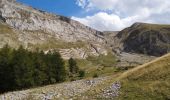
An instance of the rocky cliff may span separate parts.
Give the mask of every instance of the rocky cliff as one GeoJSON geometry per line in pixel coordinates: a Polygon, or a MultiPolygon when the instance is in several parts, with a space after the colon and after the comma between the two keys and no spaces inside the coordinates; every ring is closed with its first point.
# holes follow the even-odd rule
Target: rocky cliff
{"type": "Polygon", "coordinates": [[[139,53],[144,54],[155,56],[160,56],[164,54],[165,54],[170,51],[170,26],[168,25],[160,25],[152,24],[140,23],[136,23],[132,25],[132,26],[125,29],[118,33],[115,38],[119,41],[116,42],[120,45],[116,46],[119,47],[120,50],[127,52],[139,53]]]}
{"type": "MultiPolygon", "coordinates": [[[[72,52],[72,57],[83,58],[89,56],[87,55],[92,55],[107,54],[107,50],[105,48],[105,40],[103,37],[103,33],[95,30],[69,18],[63,16],[51,14],[44,11],[38,10],[28,6],[18,3],[14,0],[0,0],[0,13],[1,25],[1,29],[0,33],[3,38],[1,36],[1,41],[0,46],[1,46],[7,43],[10,45],[14,46],[23,45],[27,48],[29,49],[38,48],[48,51],[50,49],[56,49],[63,53],[61,54],[68,54],[63,52],[68,51],[72,52]],[[75,52],[78,52],[80,51],[82,52],[78,54],[75,52]],[[13,38],[15,39],[10,39],[13,38]]],[[[66,58],[70,58],[70,54],[68,55],[62,55],[66,58]]]]}

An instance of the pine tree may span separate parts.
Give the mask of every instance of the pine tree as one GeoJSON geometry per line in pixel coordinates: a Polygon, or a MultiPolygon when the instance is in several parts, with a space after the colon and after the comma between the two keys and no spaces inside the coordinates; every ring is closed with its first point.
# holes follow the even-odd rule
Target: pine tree
{"type": "Polygon", "coordinates": [[[53,54],[52,51],[48,53],[47,56],[48,59],[46,59],[47,61],[48,71],[49,69],[48,73],[49,77],[48,75],[49,79],[47,79],[51,82],[50,83],[60,82],[65,80],[66,76],[66,72],[63,59],[62,59],[60,54],[54,51],[53,50],[53,54]]]}
{"type": "Polygon", "coordinates": [[[43,51],[39,52],[32,53],[32,57],[33,61],[34,65],[33,63],[34,68],[34,72],[33,76],[35,84],[35,86],[38,86],[46,84],[47,78],[47,76],[45,72],[47,69],[47,67],[44,61],[44,56],[45,56],[43,51]]]}
{"type": "Polygon", "coordinates": [[[31,53],[27,52],[21,45],[20,47],[14,54],[13,63],[14,67],[15,71],[14,69],[15,81],[16,83],[18,88],[21,89],[19,88],[24,88],[29,87],[34,85],[34,81],[32,75],[33,77],[33,68],[34,70],[33,62],[31,58],[31,53]]]}
{"type": "Polygon", "coordinates": [[[4,80],[2,81],[0,81],[0,92],[4,92],[12,90],[21,89],[44,85],[51,84],[58,82],[63,82],[66,78],[67,77],[64,60],[62,59],[60,54],[59,53],[54,51],[52,53],[51,51],[45,55],[43,51],[39,52],[39,50],[35,51],[37,52],[31,52],[25,49],[21,46],[17,50],[13,49],[12,49],[7,45],[0,49],[0,80],[4,80]]]}
{"type": "Polygon", "coordinates": [[[13,68],[11,64],[12,52],[12,50],[8,47],[10,46],[6,45],[0,50],[0,81],[1,79],[0,84],[0,92],[4,92],[9,90],[13,90],[14,88],[15,83],[14,82],[13,72],[13,68]]]}
{"type": "Polygon", "coordinates": [[[73,74],[75,74],[79,72],[79,69],[76,62],[73,58],[70,58],[68,62],[69,62],[69,71],[73,74]]]}

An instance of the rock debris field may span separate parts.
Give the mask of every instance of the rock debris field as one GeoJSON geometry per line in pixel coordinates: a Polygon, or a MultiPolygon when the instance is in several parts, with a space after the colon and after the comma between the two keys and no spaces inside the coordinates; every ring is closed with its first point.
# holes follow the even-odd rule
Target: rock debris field
{"type": "MultiPolygon", "coordinates": [[[[102,77],[98,78],[92,79],[81,80],[70,82],[63,83],[59,84],[51,85],[43,87],[32,89],[25,90],[21,91],[11,92],[0,95],[0,100],[72,100],[77,96],[81,97],[81,93],[82,94],[86,92],[92,88],[100,84],[109,79],[109,77],[102,77]]],[[[118,95],[118,91],[120,88],[121,87],[119,82],[115,82],[110,87],[103,90],[103,94],[100,95],[108,99],[109,96],[113,97],[118,95]]]]}

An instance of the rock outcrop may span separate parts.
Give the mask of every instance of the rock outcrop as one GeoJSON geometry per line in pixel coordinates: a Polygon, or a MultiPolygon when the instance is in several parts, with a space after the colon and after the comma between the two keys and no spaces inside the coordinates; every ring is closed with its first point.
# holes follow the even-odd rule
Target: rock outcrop
{"type": "Polygon", "coordinates": [[[5,1],[7,2],[2,2],[2,5],[0,9],[1,15],[6,21],[7,24],[15,28],[16,29],[24,31],[35,31],[40,30],[44,32],[54,34],[55,36],[55,38],[61,39],[65,41],[72,42],[74,42],[78,40],[88,40],[92,41],[103,42],[102,35],[101,37],[102,33],[100,32],[83,25],[76,21],[72,20],[69,18],[62,16],[50,14],[43,11],[37,10],[27,6],[19,4],[20,3],[9,2],[5,1]]]}
{"type": "MultiPolygon", "coordinates": [[[[16,40],[12,43],[16,42],[20,44],[14,44],[17,45],[24,45],[27,49],[38,47],[37,45],[43,45],[49,43],[50,45],[53,44],[53,46],[49,46],[49,47],[44,49],[61,49],[61,52],[63,52],[63,48],[58,47],[56,47],[57,42],[59,45],[58,41],[61,41],[67,44],[71,43],[76,44],[80,41],[84,43],[84,47],[78,48],[77,50],[77,47],[73,47],[73,49],[68,48],[64,48],[65,49],[69,49],[72,51],[77,52],[81,51],[87,53],[82,55],[87,55],[91,54],[96,55],[102,54],[107,52],[106,48],[105,47],[105,40],[103,37],[103,33],[99,31],[95,30],[80,23],[69,18],[63,16],[51,14],[44,11],[38,10],[28,6],[18,3],[14,0],[0,0],[0,16],[1,22],[4,22],[8,28],[13,32],[9,33],[9,31],[0,31],[0,33],[3,33],[5,38],[6,34],[6,33],[10,34],[16,33],[16,40]],[[90,44],[94,44],[95,46],[90,48],[90,50],[86,49],[92,45],[90,44]],[[97,51],[92,48],[95,48],[93,47],[101,49],[97,51]],[[91,53],[91,52],[95,52],[96,53],[91,53]]],[[[81,52],[80,55],[76,54],[75,56],[76,58],[78,57],[83,58],[87,56],[82,56],[81,52]]],[[[11,42],[8,42],[6,38],[6,40],[1,41],[7,41],[4,43],[0,43],[3,45],[0,45],[1,47],[6,43],[10,44],[11,46],[11,42]]],[[[12,40],[9,36],[8,40],[12,40]]],[[[69,55],[65,55],[67,56],[66,58],[70,57],[69,55]]],[[[70,55],[74,57],[74,52],[73,55],[70,55]]]]}
{"type": "Polygon", "coordinates": [[[120,45],[119,44],[119,49],[124,51],[127,52],[131,52],[136,53],[145,54],[153,56],[160,56],[165,54],[170,51],[170,26],[168,25],[162,25],[150,24],[140,23],[136,23],[130,27],[123,30],[116,35],[116,39],[118,40],[120,45]]]}

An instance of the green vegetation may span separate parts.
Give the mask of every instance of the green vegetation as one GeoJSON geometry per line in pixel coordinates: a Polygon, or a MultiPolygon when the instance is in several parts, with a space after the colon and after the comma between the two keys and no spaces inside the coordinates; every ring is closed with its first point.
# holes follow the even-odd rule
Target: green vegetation
{"type": "Polygon", "coordinates": [[[58,40],[51,38],[50,39],[45,41],[45,43],[32,45],[33,44],[29,44],[29,46],[28,47],[32,49],[38,48],[42,50],[48,50],[52,48],[57,49],[63,49],[78,48],[82,48],[86,47],[86,44],[85,43],[81,41],[73,42],[65,42],[61,40],[58,40]]]}
{"type": "Polygon", "coordinates": [[[115,60],[115,56],[113,54],[109,53],[107,54],[109,55],[100,55],[97,57],[91,56],[87,58],[87,60],[92,62],[96,65],[107,67],[113,67],[114,66],[116,61],[115,60]]]}
{"type": "Polygon", "coordinates": [[[85,76],[85,71],[84,70],[80,70],[79,73],[79,77],[82,78],[85,76]]]}
{"type": "Polygon", "coordinates": [[[117,72],[117,69],[115,67],[116,62],[115,58],[116,59],[114,55],[110,53],[107,55],[100,55],[95,57],[95,56],[88,57],[87,59],[76,59],[77,65],[79,66],[80,70],[84,70],[86,74],[85,73],[85,77],[93,77],[95,73],[99,76],[104,76],[113,74],[117,72]]]}
{"type": "Polygon", "coordinates": [[[165,25],[161,24],[163,25],[159,24],[153,24],[141,23],[141,27],[139,28],[146,29],[159,30],[163,29],[163,28],[167,29],[170,28],[170,25],[165,25]]]}
{"type": "Polygon", "coordinates": [[[76,62],[73,58],[71,58],[68,60],[69,64],[69,70],[71,74],[75,74],[79,72],[79,69],[76,62]]]}
{"type": "Polygon", "coordinates": [[[55,52],[56,51],[51,51],[46,54],[45,55],[43,51],[39,52],[31,52],[25,49],[21,46],[20,48],[16,50],[12,49],[6,45],[0,51],[0,92],[4,92],[14,90],[28,88],[32,87],[45,85],[50,84],[52,84],[65,81],[67,76],[67,72],[65,68],[65,64],[59,53],[55,52]]]}
{"type": "Polygon", "coordinates": [[[99,75],[95,73],[93,76],[93,78],[97,78],[98,76],[99,75]]]}
{"type": "MultiPolygon", "coordinates": [[[[118,97],[117,97],[113,99],[120,100],[169,100],[170,98],[170,58],[170,54],[168,54],[155,60],[137,67],[133,68],[122,73],[122,72],[110,76],[110,79],[106,80],[105,82],[98,85],[87,92],[86,92],[81,95],[86,96],[88,96],[88,98],[95,98],[101,100],[105,100],[105,98],[98,98],[97,95],[99,95],[103,93],[103,91],[102,90],[112,85],[114,82],[119,81],[120,81],[121,85],[119,92],[120,93],[118,97]]],[[[82,97],[78,97],[76,98],[80,98],[82,97]]]]}

